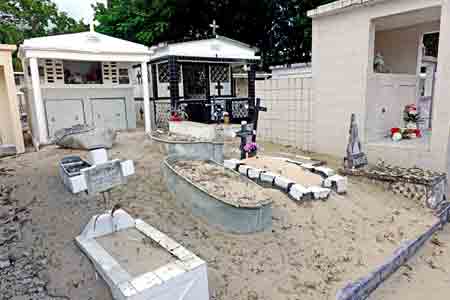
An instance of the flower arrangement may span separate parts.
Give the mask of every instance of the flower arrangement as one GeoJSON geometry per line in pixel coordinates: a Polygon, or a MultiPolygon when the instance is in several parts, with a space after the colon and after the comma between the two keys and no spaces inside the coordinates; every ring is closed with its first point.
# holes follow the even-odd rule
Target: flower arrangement
{"type": "Polygon", "coordinates": [[[171,115],[169,120],[172,121],[181,121],[183,120],[181,116],[176,112],[173,112],[171,115]]]}
{"type": "Polygon", "coordinates": [[[415,129],[417,128],[417,124],[421,123],[423,121],[420,115],[417,110],[417,108],[415,104],[410,104],[405,106],[403,114],[404,116],[404,120],[406,123],[406,127],[410,129],[415,129]]]}
{"type": "Polygon", "coordinates": [[[247,143],[244,147],[245,148],[243,148],[246,153],[253,153],[257,151],[258,149],[258,145],[256,143],[252,142],[251,143],[247,143]]]}
{"type": "Polygon", "coordinates": [[[405,106],[403,113],[403,118],[405,122],[405,128],[391,128],[390,131],[391,138],[395,141],[398,141],[404,139],[411,139],[418,138],[422,137],[422,133],[418,126],[423,120],[420,115],[415,104],[410,104],[405,106]]]}
{"type": "Polygon", "coordinates": [[[392,128],[390,129],[391,137],[394,141],[398,141],[404,139],[409,139],[418,138],[422,137],[422,133],[420,129],[400,128],[392,128]]]}

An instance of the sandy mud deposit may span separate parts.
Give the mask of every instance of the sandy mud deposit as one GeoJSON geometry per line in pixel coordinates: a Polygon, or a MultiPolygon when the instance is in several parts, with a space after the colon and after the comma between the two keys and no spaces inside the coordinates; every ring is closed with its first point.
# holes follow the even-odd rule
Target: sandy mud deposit
{"type": "MultiPolygon", "coordinates": [[[[119,202],[133,217],[140,218],[179,242],[207,262],[211,300],[241,299],[262,300],[304,300],[335,299],[336,292],[349,282],[365,275],[387,259],[402,242],[417,236],[431,224],[434,218],[418,203],[393,194],[378,186],[350,178],[347,195],[343,196],[332,194],[327,202],[309,202],[299,205],[280,191],[264,190],[273,201],[272,230],[249,235],[238,235],[225,233],[195,217],[185,209],[179,207],[163,183],[160,168],[163,156],[150,139],[146,139],[143,131],[120,133],[116,144],[110,152],[111,157],[135,160],[137,174],[124,186],[112,190],[111,205],[119,202]]],[[[27,206],[31,213],[32,222],[22,227],[23,247],[15,252],[21,255],[26,252],[36,255],[47,253],[46,263],[47,275],[43,278],[50,293],[78,299],[112,300],[109,290],[101,278],[97,276],[90,262],[73,241],[92,216],[104,210],[101,198],[84,195],[72,195],[65,190],[58,176],[58,163],[62,157],[69,155],[79,155],[86,158],[86,152],[60,149],[50,146],[37,153],[29,153],[15,158],[0,161],[0,168],[12,168],[11,176],[0,176],[1,184],[15,187],[10,196],[17,200],[18,207],[27,206]]],[[[448,270],[447,248],[450,243],[447,230],[437,235],[445,247],[440,247],[429,244],[425,250],[425,258],[432,256],[433,251],[443,248],[444,254],[432,260],[437,263],[447,264],[443,271],[429,267],[429,263],[419,261],[420,266],[410,265],[416,270],[421,289],[436,297],[428,299],[445,300],[450,293],[448,270]],[[443,291],[438,294],[433,293],[437,286],[443,291]],[[423,276],[421,269],[428,270],[423,276]]],[[[295,153],[295,149],[263,144],[262,148],[273,153],[290,151],[295,153]]],[[[374,299],[402,299],[404,294],[399,293],[397,298],[385,291],[382,296],[374,299]]],[[[410,285],[392,281],[393,287],[400,290],[408,289],[410,285]]],[[[11,291],[13,297],[29,293],[25,288],[11,291]]],[[[0,269],[1,283],[8,276],[0,269]]],[[[210,185],[217,184],[212,177],[210,185]]],[[[227,189],[221,193],[234,192],[227,189]]]]}

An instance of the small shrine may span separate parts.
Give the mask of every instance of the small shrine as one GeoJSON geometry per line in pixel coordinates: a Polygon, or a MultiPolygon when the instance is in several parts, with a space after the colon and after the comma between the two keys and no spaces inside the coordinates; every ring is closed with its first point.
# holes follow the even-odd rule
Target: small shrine
{"type": "Polygon", "coordinates": [[[247,120],[253,113],[255,105],[255,89],[256,67],[261,58],[256,55],[258,49],[238,41],[215,34],[218,26],[215,22],[210,26],[214,29],[212,38],[174,43],[164,43],[151,47],[152,54],[149,64],[150,68],[151,96],[153,103],[155,128],[167,127],[167,123],[170,118],[187,120],[195,122],[208,123],[216,122],[226,113],[231,122],[239,124],[243,120],[247,120]],[[244,97],[236,95],[232,75],[234,69],[243,70],[248,73],[248,94],[244,97]]]}

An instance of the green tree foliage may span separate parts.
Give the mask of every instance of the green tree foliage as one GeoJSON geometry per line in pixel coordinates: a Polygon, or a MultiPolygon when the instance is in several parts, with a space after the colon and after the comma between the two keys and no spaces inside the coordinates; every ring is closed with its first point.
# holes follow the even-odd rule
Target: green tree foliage
{"type": "Polygon", "coordinates": [[[55,4],[49,0],[0,0],[0,43],[15,44],[17,45],[23,42],[24,39],[63,33],[70,33],[88,30],[83,21],[76,21],[68,16],[65,12],[60,12],[55,4]]]}
{"type": "Polygon", "coordinates": [[[265,67],[269,65],[311,61],[311,20],[306,16],[307,11],[316,7],[334,0],[111,0],[108,7],[98,3],[95,7],[96,19],[100,24],[97,30],[101,32],[125,39],[149,45],[164,41],[178,41],[187,39],[208,37],[212,32],[209,26],[214,18],[220,26],[218,33],[225,36],[256,46],[260,48],[265,67]]]}
{"type": "Polygon", "coordinates": [[[131,41],[149,45],[157,41],[159,37],[168,31],[169,22],[175,9],[176,4],[176,0],[109,0],[110,6],[106,7],[103,3],[98,3],[94,7],[96,16],[96,20],[100,23],[96,30],[102,33],[131,41]]]}

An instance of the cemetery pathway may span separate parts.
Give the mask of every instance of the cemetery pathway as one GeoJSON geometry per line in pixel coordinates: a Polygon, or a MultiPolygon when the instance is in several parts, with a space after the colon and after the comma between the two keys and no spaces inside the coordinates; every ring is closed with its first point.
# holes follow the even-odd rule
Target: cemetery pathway
{"type": "MultiPolygon", "coordinates": [[[[325,202],[312,202],[299,205],[277,190],[267,190],[274,200],[273,227],[271,231],[248,235],[237,235],[225,233],[192,216],[190,212],[178,207],[169,194],[161,178],[160,167],[163,157],[151,141],[145,138],[142,130],[119,133],[117,145],[109,152],[111,158],[130,159],[135,161],[136,175],[130,177],[127,185],[114,189],[108,207],[120,202],[127,211],[161,230],[207,261],[211,300],[254,300],[335,299],[336,292],[348,282],[364,275],[386,259],[401,242],[414,237],[423,232],[433,219],[419,204],[384,191],[381,187],[351,179],[349,183],[349,194],[344,196],[333,195],[325,202]]],[[[90,262],[75,245],[74,240],[92,215],[105,209],[101,197],[93,197],[83,194],[73,196],[65,190],[58,174],[58,162],[64,156],[74,154],[86,156],[86,152],[59,149],[51,145],[39,152],[0,161],[0,168],[13,168],[12,176],[0,176],[1,183],[15,188],[10,196],[31,210],[31,221],[23,225],[21,247],[9,250],[17,253],[27,251],[34,255],[47,255],[48,276],[46,288],[50,294],[64,296],[50,299],[112,300],[107,286],[96,275],[90,262]]],[[[265,143],[264,151],[272,153],[283,152],[297,152],[293,149],[265,143]]],[[[450,241],[450,231],[439,233],[439,238],[446,246],[450,241]]],[[[231,143],[225,154],[237,156],[230,146],[235,147],[238,143],[231,143]]],[[[437,280],[443,280],[442,272],[440,276],[425,273],[437,280]]],[[[427,268],[419,258],[417,269],[427,268]]],[[[450,293],[450,285],[446,284],[446,295],[450,293]]],[[[427,249],[424,255],[431,255],[433,250],[427,249]]],[[[425,282],[422,288],[433,288],[425,282]]],[[[448,248],[441,247],[445,253],[448,248]]]]}

